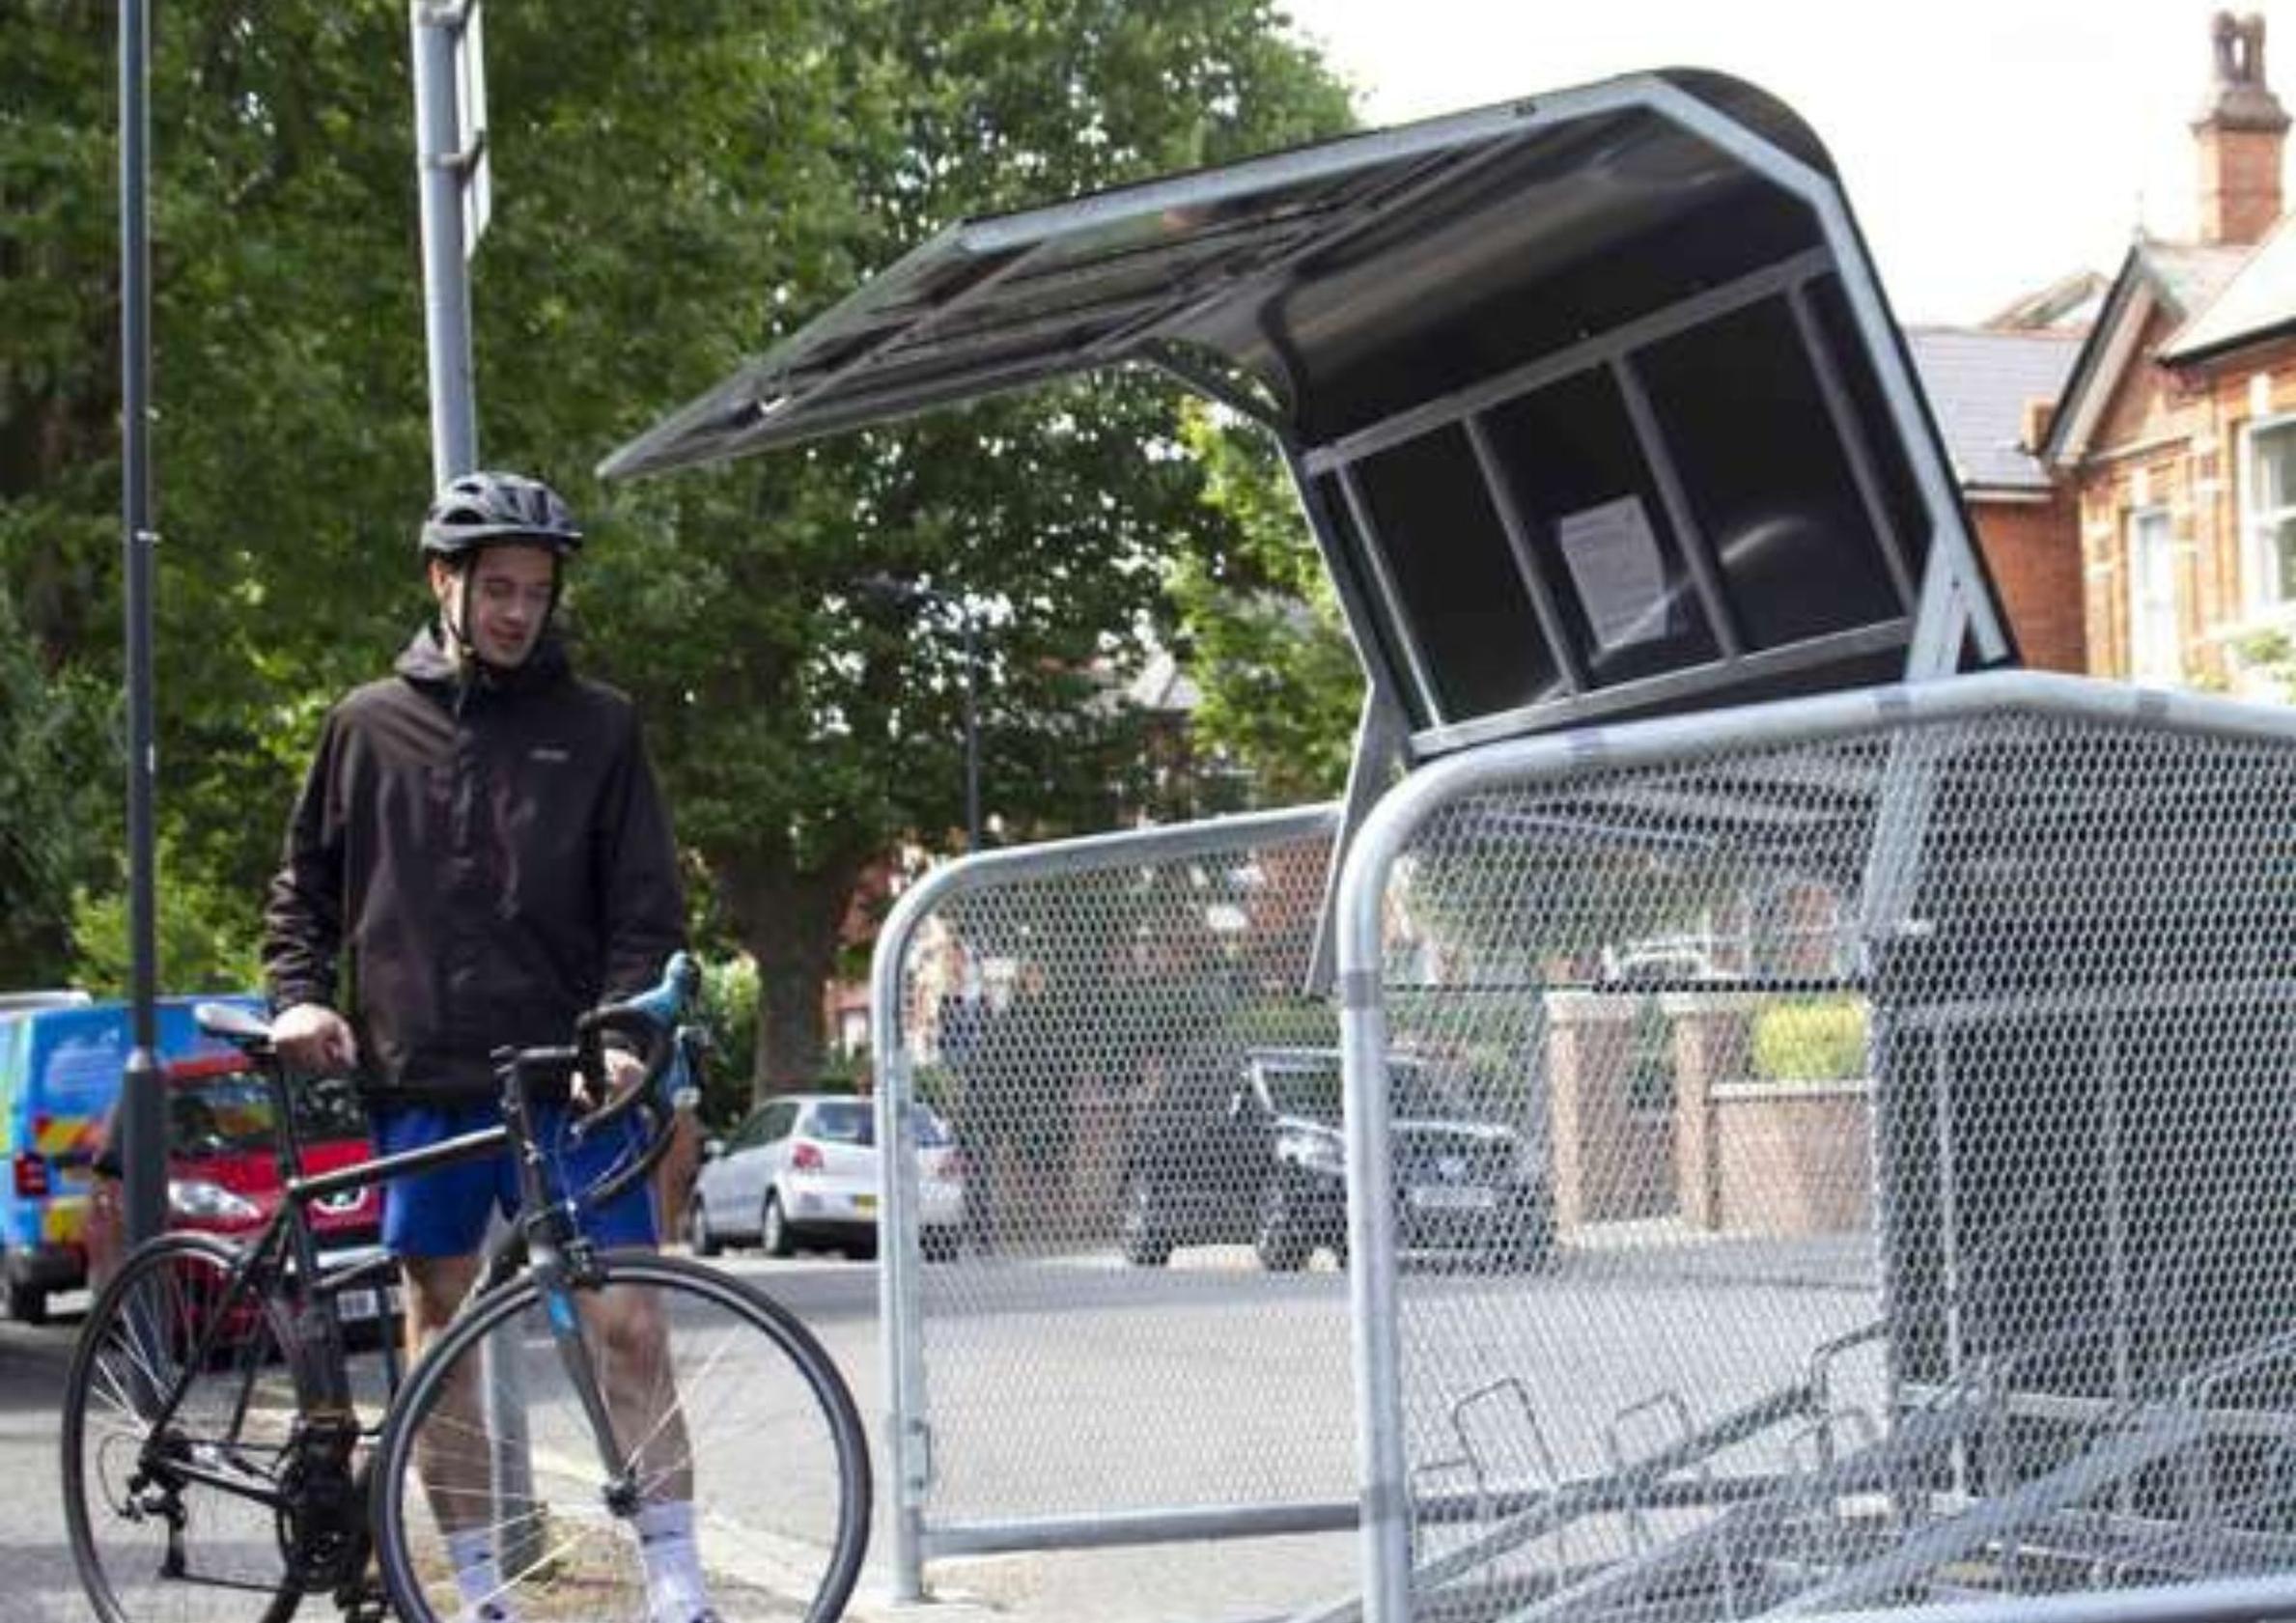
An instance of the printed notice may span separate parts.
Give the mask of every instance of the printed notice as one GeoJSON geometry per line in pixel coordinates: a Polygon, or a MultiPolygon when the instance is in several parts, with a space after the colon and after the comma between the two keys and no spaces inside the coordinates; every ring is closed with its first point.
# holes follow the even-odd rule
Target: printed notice
{"type": "Polygon", "coordinates": [[[1605,652],[1665,637],[1666,630],[1666,598],[1664,566],[1657,541],[1638,497],[1631,495],[1562,517],[1557,525],[1557,538],[1579,597],[1591,626],[1598,649],[1605,652]]]}

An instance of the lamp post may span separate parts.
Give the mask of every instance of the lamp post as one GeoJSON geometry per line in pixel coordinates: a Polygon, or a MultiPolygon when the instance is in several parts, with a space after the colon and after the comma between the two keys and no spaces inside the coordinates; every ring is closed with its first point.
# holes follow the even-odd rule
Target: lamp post
{"type": "Polygon", "coordinates": [[[898,602],[922,604],[955,614],[961,636],[962,658],[966,849],[968,855],[982,850],[981,760],[977,696],[978,627],[976,612],[970,596],[954,594],[890,575],[876,574],[857,582],[861,590],[898,602]]]}
{"type": "Polygon", "coordinates": [[[124,1077],[125,1218],[128,1238],[139,1242],[159,1233],[165,1218],[163,1078],[157,1055],[153,606],[155,546],[150,441],[151,309],[149,214],[149,111],[150,12],[145,0],[121,0],[119,24],[123,411],[123,534],[128,738],[126,785],[129,888],[131,1047],[124,1077]]]}

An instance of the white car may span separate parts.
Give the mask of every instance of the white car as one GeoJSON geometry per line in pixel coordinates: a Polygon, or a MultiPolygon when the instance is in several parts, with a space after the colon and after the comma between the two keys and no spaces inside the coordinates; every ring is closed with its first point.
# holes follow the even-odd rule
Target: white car
{"type": "MultiPolygon", "coordinates": [[[[786,1256],[802,1245],[832,1245],[852,1255],[872,1255],[878,1243],[880,1172],[873,1102],[846,1095],[787,1095],[756,1108],[727,1140],[709,1144],[686,1210],[686,1237],[695,1254],[708,1257],[735,1241],[754,1241],[772,1256],[786,1256]]],[[[920,1237],[925,1255],[939,1260],[957,1252],[964,1204],[961,1154],[941,1118],[917,1106],[920,1237]]]]}

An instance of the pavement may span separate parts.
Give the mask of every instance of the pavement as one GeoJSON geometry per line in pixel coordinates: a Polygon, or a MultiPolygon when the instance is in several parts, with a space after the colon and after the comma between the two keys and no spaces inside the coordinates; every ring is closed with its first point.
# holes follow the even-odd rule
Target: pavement
{"type": "MultiPolygon", "coordinates": [[[[1032,1623],[1039,1619],[1091,1617],[1098,1623],[1135,1623],[1201,1616],[1205,1556],[1162,1549],[1089,1552],[1066,1556],[1031,1553],[954,1559],[934,1563],[934,1595],[922,1603],[893,1601],[882,1525],[878,1526],[869,1562],[846,1615],[854,1623],[1032,1623]]],[[[58,1488],[60,1400],[85,1298],[59,1297],[51,1324],[34,1327],[0,1319],[0,1616],[8,1623],[85,1623],[91,1614],[70,1554],[58,1488]]],[[[878,1421],[873,1270],[841,1264],[774,1264],[777,1283],[810,1299],[805,1312],[846,1370],[873,1435],[878,1421]]],[[[1279,1546],[1312,1541],[1273,1539],[1254,1546],[1260,1559],[1279,1546]]],[[[309,1605],[302,1613],[324,1619],[332,1610],[309,1605]]],[[[759,1265],[735,1262],[736,1273],[759,1265]]]]}
{"type": "MultiPolygon", "coordinates": [[[[1047,1449],[1076,1450],[1079,1502],[1125,1502],[1102,1474],[1125,1459],[1132,1487],[1156,1487],[1174,1461],[1141,1453],[1124,1440],[1161,1433],[1164,1454],[1179,1457],[1254,1438],[1253,1425],[1272,1421],[1275,1435],[1349,1450],[1344,1358],[1332,1373],[1315,1348],[1344,1332],[1344,1297],[1320,1273],[1276,1280],[1206,1255],[1146,1278],[1110,1259],[1016,1271],[993,1311],[962,1324],[966,1360],[941,1371],[942,1396],[953,1404],[967,1397],[965,1366],[995,1385],[1030,1368],[1078,1385],[1119,1377],[1131,1410],[1111,1400],[1094,1410],[1103,1431],[1068,1424],[1033,1430],[1008,1406],[1009,1386],[975,1392],[968,1470],[1015,1472],[1041,1485],[1047,1449]],[[1174,1394],[1210,1389],[1249,1404],[1252,1415],[1195,1410],[1175,1425],[1174,1394]],[[1274,1392],[1241,1374],[1263,1367],[1284,1372],[1274,1392]],[[1225,1348],[1208,1372],[1174,1363],[1225,1348]],[[1053,1363],[1061,1339],[1074,1343],[1074,1366],[1053,1363]],[[1228,1284],[1251,1310],[1234,1321],[1228,1284]]],[[[868,1565],[848,1615],[861,1623],[1022,1623],[1087,1617],[1098,1623],[1247,1623],[1352,1589],[1358,1556],[1353,1534],[1321,1534],[1233,1543],[945,1558],[930,1564],[931,1601],[897,1605],[891,1598],[889,1539],[880,1517],[868,1565]]],[[[1584,1289],[1581,1274],[1658,1326],[1703,1312],[1716,1294],[1753,1294],[1778,1310],[1784,1345],[1806,1349],[1819,1324],[1869,1313],[1870,1261],[1853,1241],[1687,1245],[1679,1234],[1652,1231],[1580,1248],[1573,1267],[1526,1287],[1560,1305],[1584,1289]]],[[[0,1321],[0,1609],[7,1623],[81,1623],[88,1615],[66,1543],[58,1485],[58,1407],[81,1302],[67,1297],[46,1328],[0,1321]]],[[[884,1416],[873,1268],[823,1259],[770,1263],[745,1254],[724,1259],[729,1272],[757,1274],[810,1326],[844,1370],[873,1435],[884,1416]]],[[[1599,1332],[1578,1353],[1558,1339],[1554,1357],[1591,1391],[1602,1389],[1614,1348],[1599,1332]]],[[[1475,1292],[1477,1281],[1436,1278],[1426,1288],[1475,1292]]],[[[991,1503],[1009,1482],[990,1482],[991,1503]]]]}
{"type": "Polygon", "coordinates": [[[63,1324],[36,1328],[0,1320],[0,1572],[6,1572],[6,1593],[0,1609],[12,1623],[85,1623],[91,1612],[77,1580],[66,1539],[59,1484],[59,1406],[75,1326],[63,1324]]]}

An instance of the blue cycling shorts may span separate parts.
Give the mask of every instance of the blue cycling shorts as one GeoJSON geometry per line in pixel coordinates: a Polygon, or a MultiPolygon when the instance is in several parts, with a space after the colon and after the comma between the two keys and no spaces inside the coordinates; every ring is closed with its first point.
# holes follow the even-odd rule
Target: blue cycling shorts
{"type": "MultiPolygon", "coordinates": [[[[385,1179],[382,1244],[397,1256],[427,1258],[464,1256],[480,1250],[491,1211],[514,1215],[520,1202],[515,1153],[507,1145],[498,1153],[385,1179]]],[[[548,1153],[554,1186],[562,1194],[578,1193],[642,1149],[640,1124],[628,1118],[575,1143],[567,1139],[571,1114],[563,1105],[535,1107],[536,1137],[548,1153]]],[[[501,1125],[499,1106],[490,1100],[457,1105],[377,1105],[372,1114],[377,1152],[389,1155],[426,1147],[450,1137],[501,1125]]],[[[604,1205],[582,1210],[579,1227],[598,1245],[654,1245],[658,1235],[649,1178],[604,1205]]]]}

